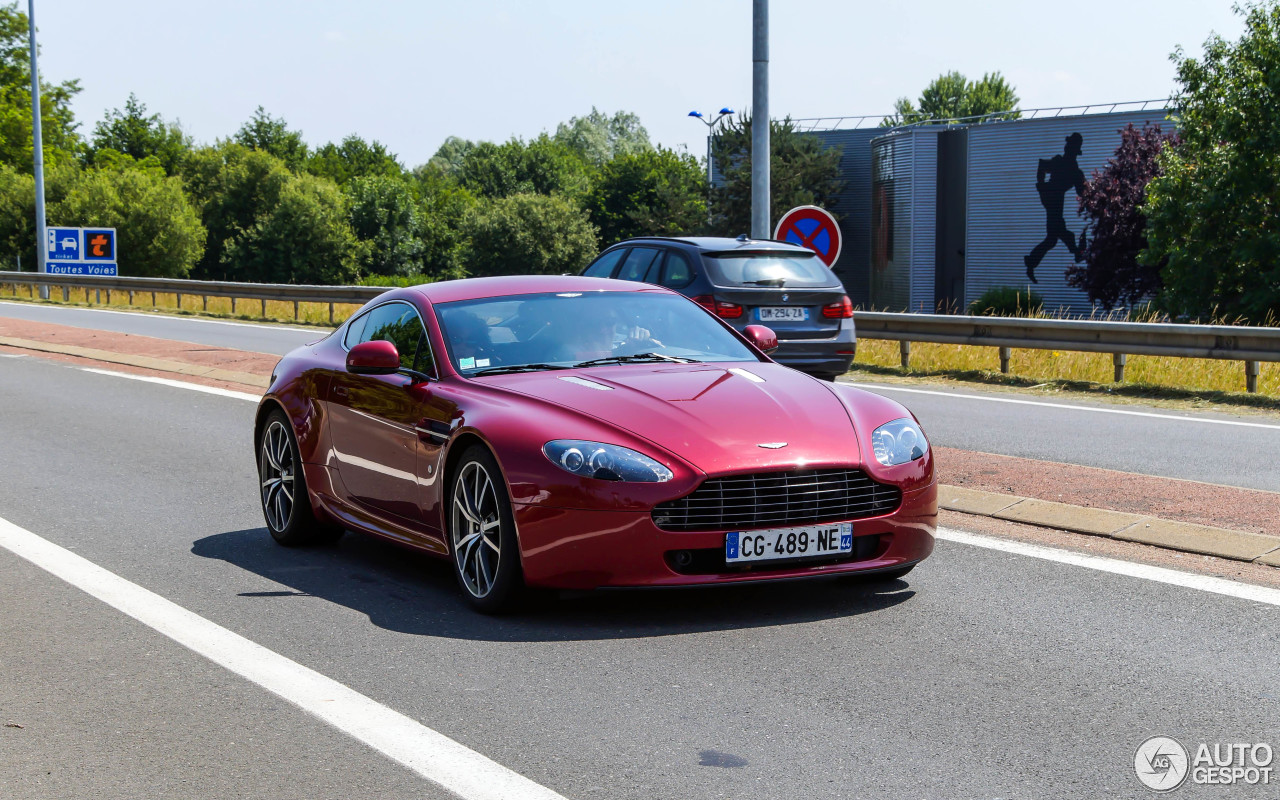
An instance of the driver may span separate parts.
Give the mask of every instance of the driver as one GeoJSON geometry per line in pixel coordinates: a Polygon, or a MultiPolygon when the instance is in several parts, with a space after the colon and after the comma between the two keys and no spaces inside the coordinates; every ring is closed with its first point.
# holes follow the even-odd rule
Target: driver
{"type": "Polygon", "coordinates": [[[483,359],[491,357],[491,344],[488,325],[475,314],[469,311],[461,311],[455,313],[449,321],[448,329],[453,350],[456,358],[470,358],[483,359]]]}

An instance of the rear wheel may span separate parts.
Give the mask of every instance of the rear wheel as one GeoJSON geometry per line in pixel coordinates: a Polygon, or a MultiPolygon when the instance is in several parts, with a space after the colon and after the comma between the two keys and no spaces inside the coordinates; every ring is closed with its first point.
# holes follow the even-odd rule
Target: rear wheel
{"type": "Polygon", "coordinates": [[[274,410],[268,417],[259,445],[259,463],[260,497],[267,527],[275,540],[284,546],[296,546],[331,543],[341,537],[344,532],[342,528],[320,522],[316,517],[310,503],[296,440],[287,416],[281,410],[274,410]]]}
{"type": "Polygon", "coordinates": [[[500,613],[511,609],[523,588],[519,551],[511,505],[501,470],[491,453],[484,446],[474,445],[465,451],[454,472],[451,485],[449,519],[449,539],[455,576],[473,606],[484,613],[500,613]]]}

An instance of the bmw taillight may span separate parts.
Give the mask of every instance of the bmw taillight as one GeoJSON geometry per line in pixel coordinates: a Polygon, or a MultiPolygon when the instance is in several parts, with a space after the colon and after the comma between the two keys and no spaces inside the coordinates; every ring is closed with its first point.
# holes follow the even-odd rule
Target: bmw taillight
{"type": "Polygon", "coordinates": [[[703,295],[692,298],[695,302],[704,308],[722,318],[727,319],[733,319],[740,318],[743,314],[744,309],[741,305],[717,300],[711,295],[703,295]]]}
{"type": "Polygon", "coordinates": [[[852,303],[847,295],[842,297],[841,301],[823,306],[822,313],[825,318],[838,319],[851,318],[854,316],[852,303]]]}

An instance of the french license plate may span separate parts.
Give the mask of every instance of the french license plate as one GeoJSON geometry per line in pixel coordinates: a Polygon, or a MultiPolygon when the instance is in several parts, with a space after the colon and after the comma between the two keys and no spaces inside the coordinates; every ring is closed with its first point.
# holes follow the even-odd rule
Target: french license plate
{"type": "Polygon", "coordinates": [[[762,307],[758,309],[759,320],[763,322],[770,321],[808,321],[808,308],[802,307],[762,307]]]}
{"type": "Polygon", "coordinates": [[[852,552],[852,522],[775,529],[733,532],[727,533],[725,550],[726,562],[730,564],[749,562],[847,554],[852,552]]]}

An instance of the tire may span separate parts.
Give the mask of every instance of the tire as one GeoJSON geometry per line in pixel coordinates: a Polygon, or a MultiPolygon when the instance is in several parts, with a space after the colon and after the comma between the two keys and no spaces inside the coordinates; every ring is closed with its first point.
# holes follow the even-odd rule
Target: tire
{"type": "Polygon", "coordinates": [[[258,447],[258,469],[260,485],[260,498],[267,527],[275,541],[284,546],[301,546],[325,544],[337,541],[345,531],[340,527],[323,523],[316,517],[310,503],[296,438],[289,420],[282,410],[276,409],[268,415],[258,447]]]}
{"type": "Polygon", "coordinates": [[[471,445],[462,455],[451,475],[447,520],[449,548],[455,576],[462,591],[474,608],[486,614],[497,614],[512,610],[524,589],[519,548],[512,511],[505,480],[493,455],[483,445],[471,445]]]}

